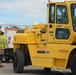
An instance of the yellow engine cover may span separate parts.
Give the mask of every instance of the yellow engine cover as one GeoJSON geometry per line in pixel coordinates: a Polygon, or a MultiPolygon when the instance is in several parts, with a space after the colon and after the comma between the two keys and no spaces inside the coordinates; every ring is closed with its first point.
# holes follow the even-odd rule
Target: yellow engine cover
{"type": "Polygon", "coordinates": [[[26,34],[28,33],[17,33],[14,37],[14,42],[12,43],[16,43],[19,44],[17,43],[24,44],[36,44],[36,40],[34,34],[32,33],[26,34]]]}

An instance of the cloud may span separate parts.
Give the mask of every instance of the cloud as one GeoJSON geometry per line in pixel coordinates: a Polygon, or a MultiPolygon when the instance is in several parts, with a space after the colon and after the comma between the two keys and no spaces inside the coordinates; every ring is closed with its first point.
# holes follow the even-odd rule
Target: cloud
{"type": "Polygon", "coordinates": [[[22,16],[35,17],[42,17],[46,16],[46,9],[47,5],[46,7],[47,3],[47,0],[0,0],[0,10],[1,8],[6,9],[10,9],[16,12],[16,14],[14,15],[18,16],[22,16]]]}
{"type": "Polygon", "coordinates": [[[4,22],[0,21],[0,24],[4,24],[4,22]]]}
{"type": "MultiPolygon", "coordinates": [[[[6,9],[11,11],[12,10],[16,13],[12,15],[15,15],[13,16],[20,17],[18,16],[22,17],[20,16],[29,17],[46,17],[47,13],[47,4],[48,0],[0,0],[0,9],[6,9]]],[[[53,1],[57,1],[57,0],[51,0],[53,1]]],[[[58,1],[62,1],[63,0],[59,0],[58,1]]],[[[5,15],[5,14],[4,13],[4,15],[5,15]]]]}

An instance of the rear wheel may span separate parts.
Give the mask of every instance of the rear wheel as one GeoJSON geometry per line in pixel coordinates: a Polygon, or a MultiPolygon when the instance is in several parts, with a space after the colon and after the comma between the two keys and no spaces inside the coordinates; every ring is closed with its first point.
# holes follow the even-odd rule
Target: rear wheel
{"type": "Polygon", "coordinates": [[[22,73],[24,68],[24,60],[25,62],[24,58],[24,54],[21,48],[17,48],[15,52],[14,51],[13,63],[13,68],[15,73],[22,73]]]}
{"type": "Polygon", "coordinates": [[[50,68],[44,68],[45,71],[50,71],[52,69],[50,68]]]}
{"type": "Polygon", "coordinates": [[[73,74],[74,75],[76,75],[76,53],[72,58],[70,63],[70,67],[73,74]]]}

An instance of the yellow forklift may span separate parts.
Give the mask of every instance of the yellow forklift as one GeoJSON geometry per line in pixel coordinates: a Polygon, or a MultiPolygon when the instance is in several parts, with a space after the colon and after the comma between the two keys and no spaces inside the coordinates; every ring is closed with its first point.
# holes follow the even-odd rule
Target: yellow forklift
{"type": "Polygon", "coordinates": [[[67,2],[67,0],[63,2],[53,2],[49,0],[47,6],[48,11],[46,12],[48,12],[47,17],[47,23],[45,24],[37,24],[32,26],[32,28],[28,28],[27,26],[24,30],[19,31],[14,35],[14,39],[13,43],[14,47],[14,53],[13,58],[14,56],[13,63],[13,68],[15,73],[19,73],[23,72],[24,66],[33,65],[31,66],[43,67],[45,71],[50,71],[52,67],[53,68],[58,68],[67,69],[71,69],[71,70],[73,74],[74,75],[76,75],[76,0],[68,0],[67,2]]]}

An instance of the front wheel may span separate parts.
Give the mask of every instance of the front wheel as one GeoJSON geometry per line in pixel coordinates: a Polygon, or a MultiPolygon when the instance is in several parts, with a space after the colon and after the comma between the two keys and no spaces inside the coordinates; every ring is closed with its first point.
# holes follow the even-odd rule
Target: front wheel
{"type": "Polygon", "coordinates": [[[72,58],[70,64],[70,68],[73,74],[74,75],[76,75],[76,53],[72,58]]]}
{"type": "Polygon", "coordinates": [[[25,62],[24,58],[24,54],[21,48],[17,48],[15,52],[14,51],[13,62],[13,68],[15,73],[22,73],[24,68],[24,60],[25,62]]]}

